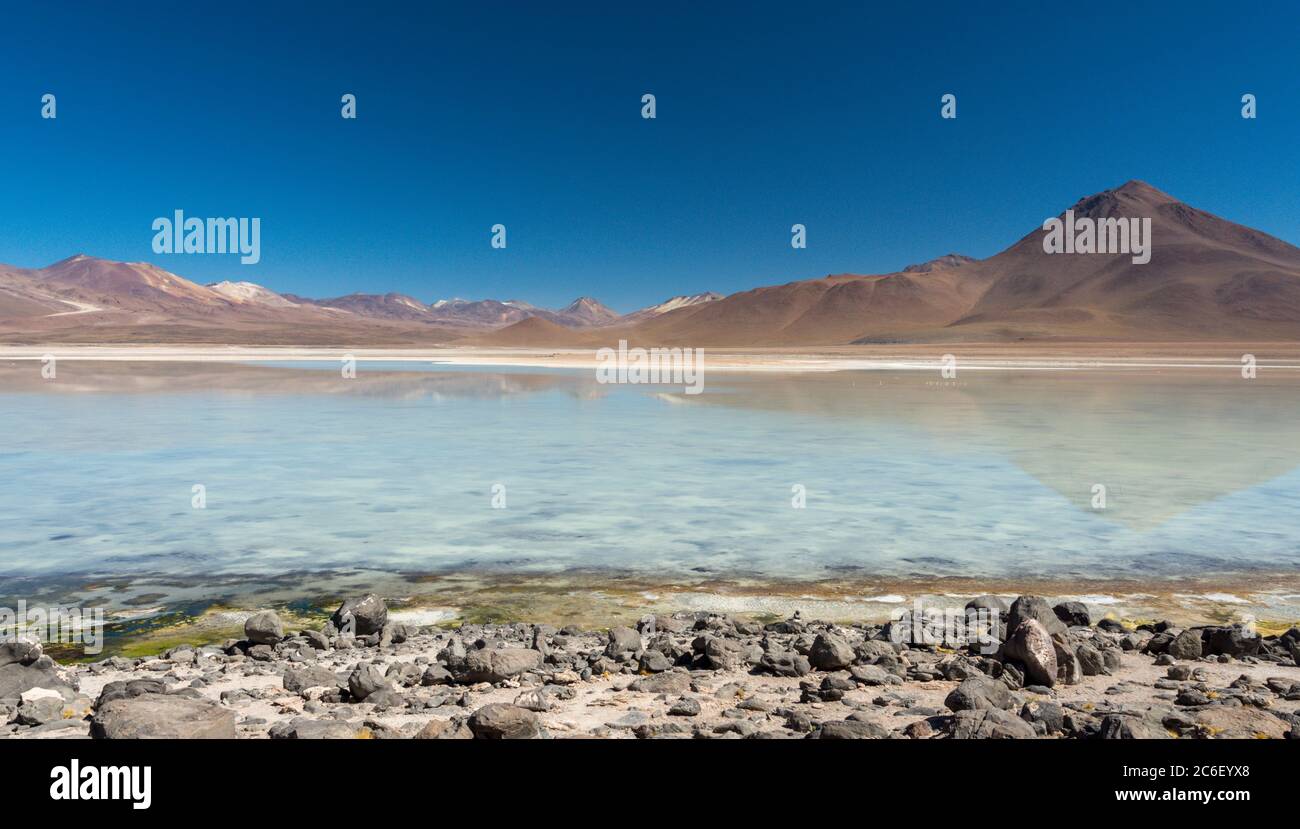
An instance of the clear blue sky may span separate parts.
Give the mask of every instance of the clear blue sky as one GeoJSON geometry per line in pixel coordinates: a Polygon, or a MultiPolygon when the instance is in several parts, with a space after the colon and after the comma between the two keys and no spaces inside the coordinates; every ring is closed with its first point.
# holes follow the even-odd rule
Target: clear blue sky
{"type": "Polygon", "coordinates": [[[621,11],[606,3],[332,4],[262,0],[256,3],[39,3],[8,6],[0,39],[0,262],[38,267],[77,252],[156,264],[195,280],[248,279],[282,291],[318,296],[396,289],[426,301],[448,296],[518,298],[553,307],[586,293],[624,311],[680,293],[735,290],[840,272],[885,272],[951,251],[983,257],[996,252],[1082,196],[1139,177],[1197,206],[1297,243],[1300,237],[1300,74],[1295,53],[1300,16],[1297,3],[1094,3],[1077,8],[1047,3],[652,3],[621,11]],[[256,216],[262,219],[262,260],[242,267],[235,257],[154,255],[150,223],[178,208],[193,216],[256,216]],[[796,221],[808,225],[808,250],[791,250],[788,229],[796,221]],[[949,91],[959,96],[956,121],[939,119],[939,98],[949,91]],[[491,250],[488,230],[497,221],[508,226],[508,249],[491,250]],[[1240,119],[1240,96],[1258,95],[1259,119],[1240,119]],[[342,93],[358,95],[358,120],[339,117],[342,93]],[[57,94],[58,119],[40,119],[40,96],[57,94]],[[658,119],[639,117],[644,92],[658,95],[658,119]]]}

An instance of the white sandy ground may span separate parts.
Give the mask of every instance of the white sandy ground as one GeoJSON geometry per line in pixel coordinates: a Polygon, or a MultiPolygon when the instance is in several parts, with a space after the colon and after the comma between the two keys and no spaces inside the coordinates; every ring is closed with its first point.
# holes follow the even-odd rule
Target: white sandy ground
{"type": "MultiPolygon", "coordinates": [[[[1209,369],[1240,372],[1242,351],[1217,346],[1176,356],[1166,356],[1167,347],[1148,350],[1133,346],[1128,357],[1114,347],[1096,350],[1081,345],[1074,353],[1055,347],[1040,352],[983,346],[965,347],[953,343],[921,347],[911,346],[893,353],[883,348],[849,348],[777,350],[703,349],[705,370],[744,371],[817,372],[848,370],[940,370],[945,354],[955,354],[959,370],[1013,370],[1017,371],[1209,369]]],[[[272,361],[311,362],[337,362],[348,357],[358,361],[423,362],[454,366],[592,369],[597,365],[595,349],[482,348],[456,347],[403,348],[101,345],[59,345],[39,346],[0,346],[0,360],[41,360],[49,355],[71,361],[224,362],[272,361]]],[[[1300,362],[1288,347],[1288,356],[1270,359],[1262,349],[1257,363],[1261,370],[1300,372],[1300,362]]]]}
{"type": "MultiPolygon", "coordinates": [[[[667,717],[666,712],[679,696],[630,691],[627,686],[640,677],[628,674],[598,676],[575,685],[574,700],[554,699],[555,709],[538,715],[544,728],[554,737],[584,737],[603,725],[614,729],[607,737],[635,737],[630,729],[617,724],[632,712],[641,712],[654,721],[694,725],[726,722],[721,712],[755,696],[771,709],[800,703],[799,679],[756,675],[739,670],[709,672],[691,695],[702,704],[699,717],[667,717]]],[[[917,707],[946,711],[944,699],[959,683],[955,681],[938,680],[847,691],[843,702],[800,705],[814,719],[841,720],[853,712],[892,731],[926,717],[917,707]],[[913,701],[911,707],[872,705],[875,698],[892,693],[913,701]]],[[[1167,668],[1154,665],[1151,656],[1127,652],[1122,654],[1122,668],[1114,676],[1086,676],[1078,685],[1057,687],[1056,702],[1170,705],[1169,701],[1156,699],[1155,681],[1166,676],[1167,668]],[[1107,695],[1107,689],[1122,683],[1125,692],[1107,695]]],[[[262,718],[268,723],[239,731],[241,736],[264,736],[268,725],[302,716],[304,699],[283,689],[282,678],[276,673],[246,676],[236,668],[199,690],[204,698],[218,702],[222,691],[264,689],[279,691],[273,697],[234,703],[237,719],[262,718]]],[[[466,716],[488,703],[513,703],[522,690],[532,687],[511,680],[504,687],[472,686],[469,706],[448,705],[420,713],[377,711],[367,703],[331,706],[337,713],[330,717],[359,723],[364,720],[411,732],[432,721],[466,716]]],[[[199,668],[181,667],[159,660],[152,663],[159,671],[151,674],[149,662],[132,671],[78,672],[81,693],[94,700],[106,683],[152,676],[179,688],[203,673],[199,668]]],[[[1195,661],[1186,664],[1204,670],[1209,688],[1223,688],[1244,674],[1259,682],[1278,676],[1300,683],[1300,668],[1276,665],[1195,661]]],[[[337,671],[362,661],[411,662],[412,655],[382,655],[368,649],[326,652],[319,663],[337,671]]],[[[783,718],[768,711],[747,715],[762,730],[783,731],[783,718]]],[[[88,734],[88,724],[41,733],[31,738],[82,738],[88,734]]],[[[1300,702],[1275,701],[1272,711],[1284,712],[1300,711],[1300,702]]],[[[820,680],[824,673],[816,672],[806,678],[820,680]]]]}

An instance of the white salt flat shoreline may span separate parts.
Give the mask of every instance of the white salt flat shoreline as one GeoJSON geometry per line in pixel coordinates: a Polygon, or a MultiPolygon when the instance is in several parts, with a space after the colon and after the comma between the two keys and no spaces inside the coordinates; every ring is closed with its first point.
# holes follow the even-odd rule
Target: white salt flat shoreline
{"type": "MultiPolygon", "coordinates": [[[[1254,353],[1260,370],[1300,372],[1300,353],[1290,344],[1272,353],[1266,347],[1252,353],[1217,344],[1201,352],[1168,357],[1160,352],[1175,350],[1163,343],[1147,351],[1136,345],[1132,355],[1116,354],[1114,345],[1096,347],[1097,354],[1089,355],[1086,345],[1073,353],[1055,345],[1036,353],[1002,346],[941,344],[930,346],[909,345],[892,352],[881,347],[776,350],[703,348],[705,370],[736,372],[828,372],[849,370],[938,371],[946,355],[954,355],[959,370],[1004,371],[1141,371],[1175,369],[1240,372],[1243,354],[1254,353]]],[[[214,346],[80,345],[0,346],[0,360],[42,360],[49,356],[66,361],[231,363],[236,362],[336,362],[349,357],[360,362],[421,362],[448,366],[595,369],[596,349],[489,348],[479,347],[372,348],[277,346],[214,346]]]]}

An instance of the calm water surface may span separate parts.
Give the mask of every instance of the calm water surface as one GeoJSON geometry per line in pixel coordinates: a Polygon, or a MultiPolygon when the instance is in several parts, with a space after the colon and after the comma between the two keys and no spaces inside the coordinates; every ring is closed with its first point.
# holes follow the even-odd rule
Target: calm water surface
{"type": "Polygon", "coordinates": [[[468,567],[556,570],[596,566],[654,573],[743,573],[785,578],[824,578],[835,573],[1144,578],[1192,573],[1300,570],[1300,380],[1282,375],[1246,381],[1233,372],[1053,373],[964,372],[953,382],[927,372],[842,372],[830,374],[708,374],[705,393],[691,397],[669,387],[601,386],[586,371],[462,370],[423,364],[361,364],[356,380],[342,380],[336,366],[62,363],[56,381],[39,381],[37,364],[8,364],[0,381],[0,580],[33,576],[266,574],[348,567],[425,572],[468,567]],[[206,487],[207,509],[191,508],[195,484],[206,487]],[[504,486],[505,509],[493,509],[493,486],[504,486]],[[795,486],[806,491],[806,508],[792,507],[795,486]],[[1097,485],[1105,486],[1106,508],[1094,507],[1097,485]]]}

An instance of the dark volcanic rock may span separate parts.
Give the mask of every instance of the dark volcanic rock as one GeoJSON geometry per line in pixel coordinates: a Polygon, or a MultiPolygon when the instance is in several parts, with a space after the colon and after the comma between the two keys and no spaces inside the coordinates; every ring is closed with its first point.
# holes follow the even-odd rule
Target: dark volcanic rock
{"type": "Polygon", "coordinates": [[[945,698],[945,705],[953,711],[999,709],[1010,709],[1013,703],[1010,691],[1002,681],[980,675],[966,679],[945,698]]]}
{"type": "Polygon", "coordinates": [[[1165,652],[1177,660],[1192,660],[1199,659],[1202,654],[1202,635],[1197,631],[1189,629],[1181,632],[1167,645],[1165,652]]]}
{"type": "Polygon", "coordinates": [[[264,611],[255,614],[246,620],[244,628],[246,638],[255,644],[274,645],[284,638],[284,629],[283,624],[277,614],[272,611],[264,611]]]}
{"type": "Polygon", "coordinates": [[[1036,732],[1030,724],[1010,713],[999,709],[959,711],[942,724],[943,732],[951,739],[998,739],[1033,738],[1036,732]]]}
{"type": "Polygon", "coordinates": [[[673,662],[665,655],[661,651],[655,650],[647,650],[641,656],[639,663],[640,671],[648,673],[659,673],[668,670],[673,666],[673,662]]]}
{"type": "Polygon", "coordinates": [[[344,687],[345,683],[340,682],[338,676],[331,671],[321,666],[311,665],[298,668],[288,668],[283,677],[283,684],[286,690],[300,694],[310,688],[314,687],[339,688],[344,687]]]}
{"type": "Polygon", "coordinates": [[[877,724],[865,721],[851,720],[825,722],[809,736],[815,739],[834,739],[838,740],[855,739],[887,739],[890,735],[889,731],[877,724]]]}
{"type": "Polygon", "coordinates": [[[983,595],[972,599],[966,603],[965,610],[985,610],[990,612],[996,618],[1009,610],[1009,605],[1006,599],[998,596],[990,595],[983,595]]]}
{"type": "Polygon", "coordinates": [[[414,735],[414,739],[474,739],[475,734],[461,717],[448,720],[433,719],[414,735]]]}
{"type": "Polygon", "coordinates": [[[1056,617],[1068,626],[1087,627],[1091,626],[1091,617],[1086,605],[1080,602],[1071,601],[1058,604],[1053,608],[1056,617]]]}
{"type": "Polygon", "coordinates": [[[625,627],[613,627],[608,632],[608,640],[605,650],[605,654],[614,660],[626,660],[635,659],[642,652],[642,642],[641,635],[635,630],[625,627]]]}
{"type": "Polygon", "coordinates": [[[700,703],[695,699],[688,697],[684,697],[672,705],[667,712],[669,716],[674,716],[693,717],[699,715],[702,709],[700,703]]]}
{"type": "Polygon", "coordinates": [[[390,684],[384,673],[383,669],[376,665],[367,663],[359,663],[348,676],[347,685],[350,694],[355,700],[362,701],[373,694],[381,690],[391,688],[390,684]]]}
{"type": "Polygon", "coordinates": [[[174,739],[232,739],[236,737],[234,713],[216,703],[169,694],[146,693],[134,697],[113,699],[99,706],[92,721],[90,734],[99,739],[169,738],[174,739]]]}
{"type": "Polygon", "coordinates": [[[1233,625],[1206,629],[1203,653],[1211,655],[1226,655],[1237,657],[1258,654],[1262,640],[1258,634],[1240,625],[1233,625]]]}
{"type": "Polygon", "coordinates": [[[532,739],[540,736],[540,723],[535,713],[518,706],[494,702],[479,709],[469,718],[469,727],[477,739],[532,739]]]}
{"type": "Polygon", "coordinates": [[[471,684],[481,682],[498,683],[531,670],[538,670],[542,664],[542,654],[536,650],[521,648],[484,648],[469,651],[466,656],[463,670],[456,674],[456,681],[462,684],[471,684]]]}
{"type": "Polygon", "coordinates": [[[28,665],[15,662],[0,667],[0,699],[18,699],[22,693],[35,688],[48,688],[53,690],[68,689],[69,687],[58,675],[52,667],[40,667],[40,662],[28,665]]]}
{"type": "Polygon", "coordinates": [[[273,739],[297,739],[310,740],[333,739],[359,739],[367,734],[363,723],[340,720],[316,720],[306,717],[298,717],[286,723],[280,723],[270,729],[267,735],[273,739]]]}
{"type": "MultiPolygon", "coordinates": [[[[1050,635],[1041,623],[1032,618],[1024,618],[1014,629],[1012,634],[1002,646],[1002,652],[1005,659],[1013,660],[1023,665],[1026,671],[1026,680],[1031,683],[1050,687],[1057,682],[1058,668],[1055,645],[1050,635]]],[[[1062,624],[1056,619],[1058,625],[1062,624]]]]}
{"type": "Polygon", "coordinates": [[[822,670],[831,671],[845,669],[854,662],[856,657],[853,649],[842,639],[832,634],[819,634],[814,641],[808,653],[808,660],[812,667],[822,670]]]}
{"type": "Polygon", "coordinates": [[[1142,710],[1128,710],[1107,714],[1102,718],[1098,735],[1103,739],[1171,739],[1179,736],[1165,725],[1165,720],[1174,715],[1173,709],[1149,708],[1142,710]]]}
{"type": "Polygon", "coordinates": [[[1035,727],[1036,731],[1040,729],[1045,736],[1065,733],[1065,714],[1061,705],[1054,702],[1039,700],[1032,700],[1024,704],[1020,711],[1021,718],[1035,727]]]}
{"type": "Polygon", "coordinates": [[[344,601],[331,617],[332,623],[341,631],[346,632],[350,630],[354,636],[364,636],[380,633],[387,622],[388,614],[386,605],[382,599],[374,594],[367,594],[362,597],[344,601]]]}
{"type": "Polygon", "coordinates": [[[1084,676],[1095,676],[1109,673],[1104,657],[1101,651],[1089,644],[1083,643],[1076,647],[1075,652],[1079,665],[1084,676]]]}
{"type": "Polygon", "coordinates": [[[646,693],[654,693],[681,694],[689,691],[691,684],[691,679],[689,674],[681,670],[674,670],[641,678],[631,683],[629,690],[646,693]]]}
{"type": "Polygon", "coordinates": [[[1018,597],[1012,604],[1008,616],[1007,629],[1010,634],[1014,634],[1017,628],[1024,620],[1031,619],[1038,621],[1049,635],[1056,634],[1064,635],[1067,631],[1066,625],[1058,618],[1056,614],[1042,597],[1027,595],[1018,597]]]}
{"type": "Polygon", "coordinates": [[[808,659],[802,655],[792,651],[771,651],[764,654],[759,663],[760,670],[778,676],[793,677],[804,676],[812,669],[808,659]]]}
{"type": "Polygon", "coordinates": [[[1052,635],[1052,642],[1058,667],[1057,676],[1058,683],[1066,685],[1076,684],[1081,681],[1083,676],[1082,669],[1075,651],[1068,639],[1068,635],[1052,635]]]}
{"type": "Polygon", "coordinates": [[[692,644],[695,652],[701,654],[707,667],[717,670],[733,670],[741,668],[747,664],[758,664],[762,657],[762,650],[757,644],[749,645],[741,641],[706,634],[695,639],[692,644]]]}

